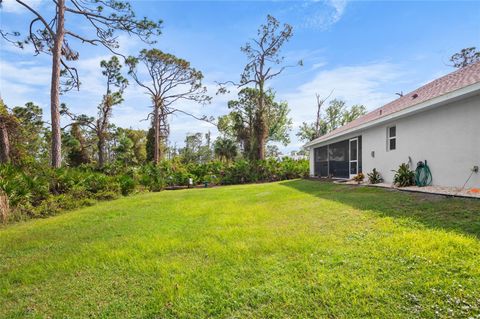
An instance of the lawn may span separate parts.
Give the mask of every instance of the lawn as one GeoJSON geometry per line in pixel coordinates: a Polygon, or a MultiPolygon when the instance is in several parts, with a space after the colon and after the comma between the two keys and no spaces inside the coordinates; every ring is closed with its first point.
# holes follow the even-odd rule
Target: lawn
{"type": "Polygon", "coordinates": [[[0,318],[83,318],[90,317],[113,318],[363,318],[371,317],[380,318],[464,318],[480,316],[480,201],[430,197],[378,189],[328,184],[315,181],[296,180],[277,183],[149,193],[108,202],[43,220],[36,220],[0,228],[0,318]]]}

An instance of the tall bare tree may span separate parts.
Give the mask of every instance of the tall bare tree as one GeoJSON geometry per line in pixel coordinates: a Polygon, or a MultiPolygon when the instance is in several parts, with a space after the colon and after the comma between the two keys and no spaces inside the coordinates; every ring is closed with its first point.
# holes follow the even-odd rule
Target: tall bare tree
{"type": "MultiPolygon", "coordinates": [[[[282,73],[288,66],[282,66],[285,57],[280,55],[280,51],[285,43],[293,36],[291,25],[287,24],[280,25],[279,21],[275,17],[268,15],[266,24],[260,26],[257,33],[258,38],[253,40],[242,47],[240,50],[246,54],[248,61],[241,76],[240,83],[228,82],[222,83],[222,85],[230,83],[235,85],[239,88],[250,85],[254,85],[259,92],[256,110],[256,116],[255,131],[257,151],[257,159],[265,159],[266,143],[268,137],[269,129],[267,121],[267,109],[265,103],[265,93],[267,89],[267,82],[282,73]]],[[[223,93],[226,89],[222,86],[219,91],[223,93]]],[[[299,61],[298,65],[302,65],[302,61],[299,61]]]]}
{"type": "Polygon", "coordinates": [[[366,110],[365,106],[357,104],[352,106],[349,109],[346,105],[346,102],[338,99],[333,99],[326,108],[323,115],[321,109],[325,102],[330,97],[331,93],[325,99],[321,99],[319,95],[316,93],[317,103],[317,116],[316,121],[311,123],[303,122],[296,135],[300,138],[299,139],[306,142],[311,141],[336,129],[366,114],[366,110]]]}
{"type": "Polygon", "coordinates": [[[315,127],[315,136],[314,138],[321,136],[322,121],[321,114],[321,109],[326,100],[328,99],[333,92],[333,90],[327,97],[322,99],[320,95],[321,94],[316,93],[317,112],[316,116],[315,127]]]}
{"type": "Polygon", "coordinates": [[[117,55],[118,41],[116,31],[124,31],[128,34],[137,36],[142,40],[149,43],[155,42],[149,40],[152,36],[160,34],[161,21],[154,22],[145,18],[137,20],[133,10],[128,2],[116,0],[51,0],[56,12],[53,17],[49,17],[22,0],[16,0],[19,6],[23,6],[33,15],[26,38],[21,40],[14,40],[21,33],[1,30],[0,35],[18,47],[24,48],[26,44],[32,44],[36,54],[45,53],[52,55],[51,97],[52,153],[52,167],[61,167],[61,138],[60,115],[60,101],[59,96],[62,89],[66,90],[79,87],[80,83],[76,69],[68,65],[68,61],[79,59],[79,53],[71,49],[69,42],[85,43],[103,46],[117,55]],[[82,18],[85,34],[77,33],[65,25],[66,20],[79,22],[78,18],[82,18]],[[65,80],[61,81],[63,75],[65,80]]]}
{"type": "Polygon", "coordinates": [[[330,97],[334,90],[325,98],[321,98],[320,94],[316,93],[316,119],[314,123],[303,122],[299,129],[299,131],[295,134],[303,141],[311,141],[327,133],[327,124],[322,115],[322,108],[326,100],[330,97]]]}
{"type": "Polygon", "coordinates": [[[153,106],[153,119],[152,123],[154,131],[154,152],[153,161],[156,165],[164,155],[164,147],[169,134],[168,116],[177,112],[183,113],[201,120],[207,120],[203,117],[199,118],[187,111],[176,108],[173,105],[180,100],[188,100],[202,103],[206,103],[210,101],[210,97],[206,95],[206,88],[202,84],[203,76],[201,72],[192,67],[189,62],[185,60],[168,53],[165,53],[157,49],[143,49],[140,53],[138,57],[130,57],[125,61],[129,68],[129,73],[139,86],[145,89],[151,98],[153,106]],[[139,76],[138,69],[140,62],[148,73],[148,77],[144,79],[139,76]]]}

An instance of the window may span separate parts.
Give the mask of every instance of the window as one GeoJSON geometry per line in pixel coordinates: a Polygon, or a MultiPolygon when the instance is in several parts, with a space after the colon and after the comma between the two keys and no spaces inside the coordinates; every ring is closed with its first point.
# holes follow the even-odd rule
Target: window
{"type": "Polygon", "coordinates": [[[395,150],[396,148],[396,126],[392,126],[387,128],[387,149],[388,151],[395,150]]]}
{"type": "Polygon", "coordinates": [[[325,147],[315,148],[315,161],[318,162],[327,161],[328,159],[328,155],[327,146],[323,146],[325,147]]]}

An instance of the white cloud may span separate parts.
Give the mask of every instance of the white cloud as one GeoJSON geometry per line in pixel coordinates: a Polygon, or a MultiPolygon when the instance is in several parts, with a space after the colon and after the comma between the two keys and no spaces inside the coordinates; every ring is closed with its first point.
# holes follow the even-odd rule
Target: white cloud
{"type": "Polygon", "coordinates": [[[301,27],[306,28],[322,29],[326,29],[338,22],[342,17],[347,7],[347,0],[316,0],[312,1],[306,2],[300,6],[296,6],[297,10],[302,18],[302,22],[300,24],[301,27]]]}
{"type": "Polygon", "coordinates": [[[0,80],[3,86],[10,82],[19,83],[30,85],[43,85],[44,83],[48,83],[50,76],[51,72],[48,67],[40,66],[36,64],[25,63],[21,62],[15,63],[8,63],[0,60],[0,67],[1,73],[0,80]]]}
{"type": "Polygon", "coordinates": [[[343,15],[347,5],[347,1],[345,0],[328,0],[327,3],[335,9],[335,13],[332,16],[332,23],[335,23],[340,20],[340,19],[343,15]]]}
{"type": "MultiPolygon", "coordinates": [[[[1,54],[13,54],[18,56],[20,55],[32,57],[34,56],[34,49],[32,45],[30,44],[24,44],[24,45],[23,49],[16,46],[2,38],[0,38],[1,54]]],[[[17,38],[9,35],[9,39],[13,41],[14,40],[22,39],[22,37],[17,38]]]]}
{"type": "Polygon", "coordinates": [[[304,121],[309,122],[313,121],[316,110],[316,101],[315,94],[318,93],[323,97],[327,97],[333,89],[333,93],[330,99],[337,98],[347,101],[347,105],[362,104],[369,110],[379,107],[396,98],[395,93],[394,85],[402,83],[406,77],[406,74],[400,71],[401,67],[391,63],[380,62],[363,65],[343,66],[331,69],[319,71],[312,80],[302,84],[292,91],[285,94],[278,94],[279,99],[288,101],[291,111],[291,116],[294,122],[293,130],[291,134],[292,142],[287,149],[290,150],[299,148],[303,143],[297,140],[295,134],[298,130],[298,126],[304,121]]]}
{"type": "Polygon", "coordinates": [[[312,70],[315,70],[323,67],[326,66],[327,63],[325,62],[320,62],[312,64],[312,70]]]}
{"type": "MultiPolygon", "coordinates": [[[[27,9],[23,6],[14,0],[3,0],[1,6],[1,10],[8,13],[12,13],[19,14],[24,13],[27,9]]],[[[34,9],[37,9],[40,5],[42,1],[43,0],[25,0],[24,2],[28,5],[34,9]]]]}
{"type": "Polygon", "coordinates": [[[385,101],[389,96],[394,97],[394,95],[380,92],[383,86],[403,76],[398,66],[390,63],[372,63],[372,64],[353,66],[343,66],[332,69],[319,71],[313,79],[301,85],[293,92],[284,96],[297,105],[308,104],[314,104],[315,98],[315,92],[326,96],[334,89],[333,96],[344,99],[348,102],[358,104],[363,104],[370,108],[377,106],[385,101]],[[306,99],[312,100],[314,103],[305,103],[306,99]]]}
{"type": "Polygon", "coordinates": [[[29,101],[42,105],[42,102],[47,101],[49,92],[48,87],[44,85],[50,81],[50,70],[48,67],[40,66],[37,63],[9,62],[0,59],[0,92],[2,97],[7,105],[12,106],[22,105],[29,101]]]}
{"type": "MultiPolygon", "coordinates": [[[[302,121],[312,121],[315,111],[315,92],[325,97],[334,89],[333,97],[345,100],[348,105],[363,104],[370,110],[394,99],[394,93],[400,90],[399,86],[406,77],[399,66],[391,63],[382,62],[325,69],[324,63],[320,62],[318,66],[314,65],[310,72],[314,72],[315,76],[292,90],[278,92],[278,98],[289,103],[294,124],[291,134],[292,142],[285,150],[297,149],[303,144],[294,136],[302,121]]],[[[50,68],[46,66],[41,67],[29,60],[13,62],[0,61],[0,90],[8,105],[21,105],[35,97],[44,109],[46,118],[49,116],[48,107],[50,68]]],[[[100,60],[108,58],[108,55],[78,61],[76,65],[79,69],[82,82],[81,90],[69,92],[61,97],[62,102],[66,102],[74,112],[95,115],[97,106],[104,92],[104,85],[99,66],[100,60]]],[[[112,122],[119,126],[145,129],[149,127],[149,121],[143,121],[151,110],[151,102],[143,89],[132,81],[125,93],[125,102],[114,110],[112,122]]],[[[180,102],[175,106],[197,116],[206,115],[218,116],[227,113],[227,101],[236,98],[236,90],[232,89],[231,93],[224,95],[215,95],[217,87],[211,74],[207,74],[206,85],[213,99],[211,104],[203,106],[192,102],[180,102]]],[[[171,142],[181,146],[187,133],[211,131],[213,136],[219,135],[215,127],[182,114],[170,117],[171,131],[171,142]]]]}

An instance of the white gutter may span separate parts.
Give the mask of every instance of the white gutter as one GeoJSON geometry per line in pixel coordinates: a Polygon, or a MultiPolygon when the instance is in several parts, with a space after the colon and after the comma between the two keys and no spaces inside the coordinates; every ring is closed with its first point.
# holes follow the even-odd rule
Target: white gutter
{"type": "Polygon", "coordinates": [[[305,149],[331,140],[349,134],[372,127],[380,125],[393,120],[405,117],[440,106],[450,102],[454,102],[466,98],[479,94],[480,94],[480,82],[459,89],[434,98],[420,103],[418,104],[388,115],[352,128],[338,133],[323,139],[321,137],[304,145],[305,149]]]}

